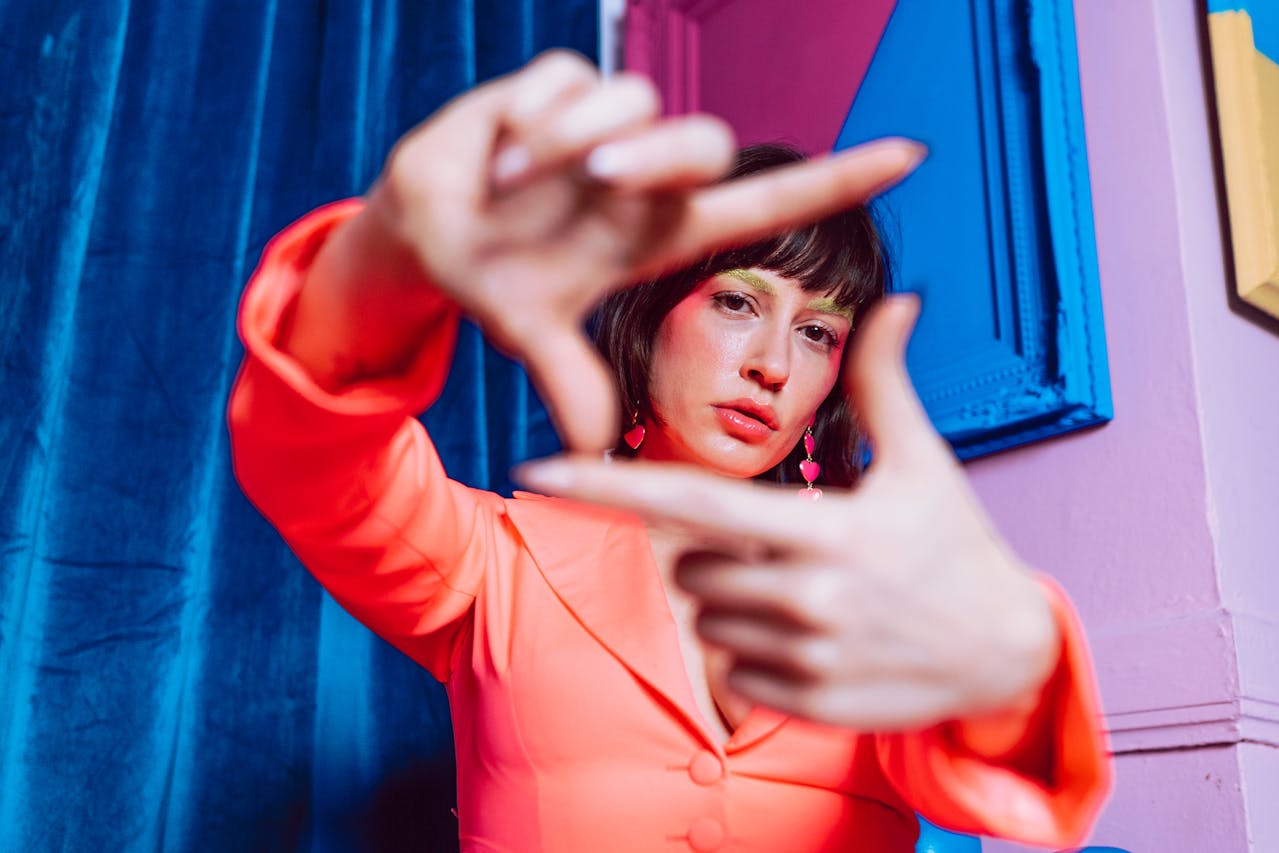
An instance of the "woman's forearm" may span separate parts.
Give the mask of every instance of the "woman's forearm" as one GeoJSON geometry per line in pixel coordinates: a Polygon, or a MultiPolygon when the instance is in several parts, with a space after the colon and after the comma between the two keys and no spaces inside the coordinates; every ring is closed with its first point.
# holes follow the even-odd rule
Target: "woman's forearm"
{"type": "Polygon", "coordinates": [[[367,202],[363,210],[336,228],[318,252],[300,292],[292,316],[279,341],[279,348],[294,357],[321,387],[332,392],[352,382],[392,375],[404,369],[418,350],[443,295],[429,285],[415,256],[391,231],[374,208],[367,202]]]}

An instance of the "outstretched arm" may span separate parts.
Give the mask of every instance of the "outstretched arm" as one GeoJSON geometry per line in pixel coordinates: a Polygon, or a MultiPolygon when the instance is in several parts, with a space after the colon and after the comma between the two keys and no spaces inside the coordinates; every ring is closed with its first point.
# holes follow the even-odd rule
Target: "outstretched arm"
{"type": "Polygon", "coordinates": [[[479,591],[487,562],[501,558],[504,545],[495,518],[498,499],[448,480],[424,429],[412,416],[431,402],[444,384],[456,334],[458,310],[448,299],[436,293],[423,340],[411,362],[397,373],[385,372],[376,379],[328,388],[281,345],[317,254],[340,226],[358,213],[362,204],[354,201],[329,206],[309,215],[272,240],[242,299],[239,328],[247,353],[231,395],[229,417],[235,471],[243,489],[313,573],[347,610],[445,681],[449,676],[455,641],[479,591]]]}

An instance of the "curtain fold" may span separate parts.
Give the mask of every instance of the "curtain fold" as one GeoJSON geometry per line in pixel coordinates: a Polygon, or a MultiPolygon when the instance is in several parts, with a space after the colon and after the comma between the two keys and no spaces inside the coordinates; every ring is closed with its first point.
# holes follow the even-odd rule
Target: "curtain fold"
{"type": "MultiPolygon", "coordinates": [[[[0,846],[28,850],[455,849],[453,759],[447,702],[430,676],[357,625],[328,599],[241,495],[231,474],[222,410],[241,351],[234,332],[234,310],[243,284],[269,237],[310,207],[366,189],[394,140],[453,95],[556,44],[594,54],[594,0],[499,0],[293,4],[258,0],[0,2],[0,141],[0,505],[0,846]]],[[[522,371],[467,328],[441,402],[424,416],[453,475],[473,485],[509,491],[506,472],[515,461],[553,451],[555,436],[522,371]]]]}

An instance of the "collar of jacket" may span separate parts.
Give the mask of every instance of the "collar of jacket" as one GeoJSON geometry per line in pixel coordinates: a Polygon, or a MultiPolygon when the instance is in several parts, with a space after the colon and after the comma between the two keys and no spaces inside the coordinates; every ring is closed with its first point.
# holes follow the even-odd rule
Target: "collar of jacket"
{"type": "Polygon", "coordinates": [[[726,743],[718,743],[697,708],[679,644],[679,633],[664,591],[643,521],[633,514],[517,491],[514,500],[506,502],[507,514],[549,586],[590,635],[636,677],[665,699],[665,708],[716,752],[738,752],[768,737],[790,718],[765,707],[755,707],[726,743]]]}

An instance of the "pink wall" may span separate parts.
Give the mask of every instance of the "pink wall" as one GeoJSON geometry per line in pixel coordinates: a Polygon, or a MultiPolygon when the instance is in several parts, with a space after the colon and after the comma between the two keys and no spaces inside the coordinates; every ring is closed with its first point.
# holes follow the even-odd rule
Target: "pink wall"
{"type": "MultiPolygon", "coordinates": [[[[1279,820],[1271,804],[1279,794],[1279,576],[1274,572],[1279,481],[1279,336],[1229,308],[1195,0],[1075,0],[1083,94],[1116,420],[1101,429],[1002,455],[969,466],[980,493],[1022,554],[1063,580],[1079,605],[1091,635],[1117,759],[1117,790],[1095,834],[1096,842],[1143,850],[1279,851],[1279,820]]],[[[1017,851],[1014,845],[988,842],[986,851],[1017,851]]]]}
{"type": "Polygon", "coordinates": [[[628,0],[626,27],[626,67],[650,74],[662,90],[664,109],[671,114],[708,110],[730,121],[740,142],[785,141],[811,154],[831,150],[894,7],[896,0],[803,0],[802,13],[796,5],[767,0],[628,0]],[[801,44],[802,50],[786,49],[801,44]]]}

